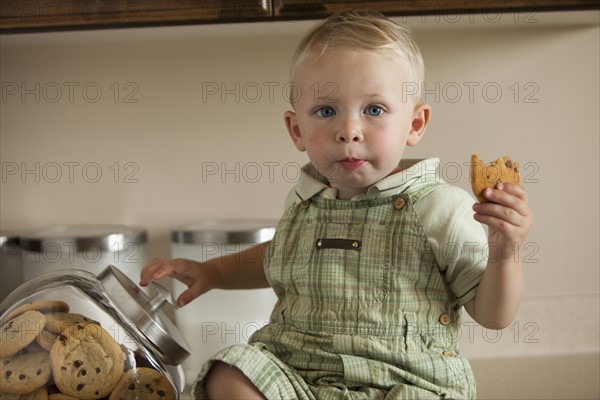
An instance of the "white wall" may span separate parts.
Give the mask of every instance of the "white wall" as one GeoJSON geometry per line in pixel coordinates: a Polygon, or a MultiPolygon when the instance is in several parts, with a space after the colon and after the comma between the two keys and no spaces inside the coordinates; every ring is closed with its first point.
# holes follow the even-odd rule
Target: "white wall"
{"type": "MultiPolygon", "coordinates": [[[[150,252],[153,257],[169,257],[169,231],[179,225],[211,217],[279,217],[284,198],[306,156],[296,151],[288,140],[281,116],[286,109],[287,66],[294,47],[312,22],[269,23],[10,35],[0,36],[2,96],[0,120],[0,154],[3,172],[0,195],[0,228],[22,231],[54,224],[85,223],[120,223],[145,226],[150,234],[150,252]]],[[[414,28],[427,66],[427,100],[433,105],[433,120],[423,142],[407,152],[409,157],[440,156],[443,176],[469,191],[467,162],[473,151],[488,160],[507,154],[520,162],[536,221],[523,254],[528,292],[516,323],[499,336],[465,323],[462,351],[472,359],[598,352],[599,342],[598,174],[599,170],[599,12],[418,17],[405,20],[414,28]]]]}

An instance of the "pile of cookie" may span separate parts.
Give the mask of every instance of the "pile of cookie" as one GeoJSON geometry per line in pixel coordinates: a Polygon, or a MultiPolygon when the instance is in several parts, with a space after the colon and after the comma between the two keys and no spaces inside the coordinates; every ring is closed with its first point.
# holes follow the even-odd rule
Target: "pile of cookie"
{"type": "Polygon", "coordinates": [[[1,327],[0,356],[0,400],[11,399],[49,400],[90,399],[127,400],[142,399],[173,400],[177,398],[175,391],[166,376],[157,370],[148,366],[140,366],[130,360],[125,349],[97,322],[77,313],[71,313],[68,303],[55,300],[41,300],[24,304],[5,316],[1,327]]]}

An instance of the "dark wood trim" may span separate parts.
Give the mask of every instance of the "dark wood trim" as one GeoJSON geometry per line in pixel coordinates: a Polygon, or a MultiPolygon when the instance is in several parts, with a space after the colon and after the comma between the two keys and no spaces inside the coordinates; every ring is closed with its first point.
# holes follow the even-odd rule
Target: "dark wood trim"
{"type": "Polygon", "coordinates": [[[271,18],[273,11],[270,1],[264,9],[260,0],[241,1],[237,0],[215,0],[209,1],[193,0],[1,0],[0,32],[7,33],[42,31],[112,28],[190,24],[225,23],[267,20],[271,18]]]}
{"type": "Polygon", "coordinates": [[[267,21],[317,19],[326,17],[338,11],[352,9],[366,9],[375,10],[391,16],[399,16],[518,12],[578,10],[600,9],[600,0],[557,0],[537,1],[499,0],[495,1],[483,0],[458,1],[446,0],[424,1],[367,1],[337,0],[316,1],[298,0],[156,0],[2,0],[0,7],[0,33],[10,33],[131,27],[267,21]]]}
{"type": "Polygon", "coordinates": [[[325,17],[336,12],[353,9],[367,9],[379,11],[387,15],[408,16],[437,14],[438,15],[449,14],[494,13],[498,12],[539,11],[558,11],[600,9],[600,0],[547,0],[543,1],[503,0],[492,1],[482,0],[457,1],[453,0],[415,1],[364,1],[330,0],[310,2],[303,0],[276,0],[274,7],[274,16],[284,18],[288,17],[309,19],[325,17]]]}

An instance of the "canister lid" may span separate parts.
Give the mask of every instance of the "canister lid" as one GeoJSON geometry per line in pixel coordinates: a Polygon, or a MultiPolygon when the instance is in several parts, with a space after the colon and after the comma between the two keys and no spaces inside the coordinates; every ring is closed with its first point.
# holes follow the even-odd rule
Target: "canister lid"
{"type": "Polygon", "coordinates": [[[277,220],[267,219],[210,219],[184,226],[171,232],[171,242],[175,243],[190,244],[200,244],[209,242],[222,243],[261,243],[272,239],[277,224],[277,220]]]}
{"type": "Polygon", "coordinates": [[[103,251],[113,252],[120,251],[131,245],[139,245],[147,242],[147,234],[146,230],[140,227],[134,227],[123,225],[56,225],[23,234],[20,238],[20,245],[22,249],[36,252],[40,252],[48,246],[52,246],[59,247],[63,250],[76,252],[86,250],[90,245],[94,245],[103,251]]]}
{"type": "Polygon", "coordinates": [[[0,231],[0,247],[13,245],[18,245],[19,241],[19,237],[17,234],[7,231],[2,231],[4,230],[0,231]]]}
{"type": "Polygon", "coordinates": [[[159,308],[168,302],[176,308],[175,301],[167,290],[155,282],[153,284],[157,292],[154,297],[150,298],[120,270],[113,266],[108,266],[97,276],[106,294],[120,311],[128,318],[159,351],[162,359],[166,363],[176,365],[180,363],[191,354],[190,347],[181,333],[170,321],[159,308]]]}

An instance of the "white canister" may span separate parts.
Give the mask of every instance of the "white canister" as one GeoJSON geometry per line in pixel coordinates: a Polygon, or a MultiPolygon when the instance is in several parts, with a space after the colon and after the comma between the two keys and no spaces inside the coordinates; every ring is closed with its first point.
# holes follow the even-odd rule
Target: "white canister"
{"type": "Polygon", "coordinates": [[[20,242],[23,264],[23,277],[25,281],[43,273],[54,271],[60,269],[81,269],[97,275],[109,265],[114,265],[124,273],[134,282],[139,282],[141,269],[148,262],[147,247],[147,232],[144,228],[121,225],[58,225],[45,228],[21,235],[20,242]]]}
{"type": "MultiPolygon", "coordinates": [[[[247,290],[211,290],[176,312],[176,324],[188,341],[192,351],[191,355],[183,364],[187,382],[193,382],[203,364],[212,355],[221,349],[236,344],[246,343],[252,334],[268,322],[270,314],[277,299],[271,288],[247,290]]],[[[172,257],[191,259],[203,262],[213,258],[236,253],[272,239],[277,221],[260,219],[226,219],[222,220],[208,220],[188,225],[171,232],[172,257]]],[[[176,297],[187,288],[181,282],[175,282],[176,297]]],[[[254,257],[251,251],[246,257],[254,257]]]]}
{"type": "Polygon", "coordinates": [[[19,239],[18,235],[0,230],[0,302],[12,291],[22,283],[22,272],[21,251],[18,243],[19,239]]]}

